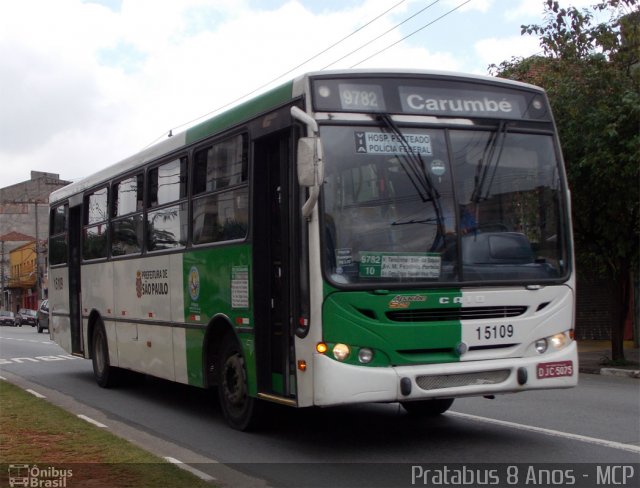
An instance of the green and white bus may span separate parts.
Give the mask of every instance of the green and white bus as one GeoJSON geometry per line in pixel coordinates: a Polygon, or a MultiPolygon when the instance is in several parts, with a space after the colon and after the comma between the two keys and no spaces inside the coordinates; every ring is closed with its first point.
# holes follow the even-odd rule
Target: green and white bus
{"type": "Polygon", "coordinates": [[[488,77],[421,71],[345,71],[308,73],[50,195],[49,300],[52,339],[70,353],[92,359],[97,384],[111,387],[125,369],[203,388],[217,387],[224,417],[236,429],[251,427],[264,400],[300,408],[367,402],[399,402],[409,413],[434,416],[447,410],[455,398],[576,386],[577,350],[573,335],[575,295],[569,194],[556,130],[545,91],[530,85],[488,77]]]}

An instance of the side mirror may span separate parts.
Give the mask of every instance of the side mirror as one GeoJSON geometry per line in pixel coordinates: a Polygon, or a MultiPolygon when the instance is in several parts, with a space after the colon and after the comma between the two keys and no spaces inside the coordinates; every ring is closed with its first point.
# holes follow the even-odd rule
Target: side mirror
{"type": "Polygon", "coordinates": [[[297,163],[298,181],[301,187],[312,187],[316,185],[316,165],[317,143],[317,138],[313,137],[304,137],[299,139],[297,151],[297,163]]]}
{"type": "Polygon", "coordinates": [[[307,126],[309,133],[314,134],[314,136],[300,138],[298,142],[297,151],[297,163],[298,181],[300,186],[309,188],[309,196],[302,208],[302,215],[309,220],[317,202],[320,191],[320,187],[323,183],[324,179],[324,169],[321,143],[318,134],[318,126],[316,121],[308,114],[294,105],[291,109],[291,114],[294,119],[303,123],[307,126]]]}

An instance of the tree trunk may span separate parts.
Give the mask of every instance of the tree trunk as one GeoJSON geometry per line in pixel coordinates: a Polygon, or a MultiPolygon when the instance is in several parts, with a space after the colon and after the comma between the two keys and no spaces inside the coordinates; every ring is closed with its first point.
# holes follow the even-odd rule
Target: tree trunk
{"type": "Polygon", "coordinates": [[[612,319],[611,330],[611,345],[612,361],[621,362],[625,362],[624,349],[624,337],[626,313],[629,305],[630,290],[629,269],[623,269],[614,275],[612,282],[612,304],[611,315],[612,319]]]}

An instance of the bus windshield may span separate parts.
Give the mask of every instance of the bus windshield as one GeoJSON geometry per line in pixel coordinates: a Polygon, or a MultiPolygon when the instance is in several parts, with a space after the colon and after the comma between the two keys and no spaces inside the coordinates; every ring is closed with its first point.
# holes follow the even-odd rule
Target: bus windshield
{"type": "Polygon", "coordinates": [[[325,259],[325,270],[330,280],[337,285],[413,283],[506,282],[533,283],[565,277],[567,258],[564,215],[559,164],[551,135],[507,131],[502,122],[493,129],[453,129],[397,128],[389,117],[379,126],[321,126],[321,137],[332,142],[324,145],[326,171],[322,197],[325,259]]]}

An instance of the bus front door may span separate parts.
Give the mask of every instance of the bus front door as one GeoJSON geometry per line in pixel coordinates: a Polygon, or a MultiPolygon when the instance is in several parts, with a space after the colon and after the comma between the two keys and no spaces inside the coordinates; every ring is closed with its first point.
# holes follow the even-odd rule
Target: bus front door
{"type": "Polygon", "coordinates": [[[291,131],[283,131],[256,139],[254,147],[253,243],[254,291],[256,355],[259,393],[293,399],[295,395],[295,386],[292,379],[291,368],[294,361],[291,325],[293,309],[291,288],[297,270],[291,260],[290,245],[291,241],[289,176],[291,131]]]}

